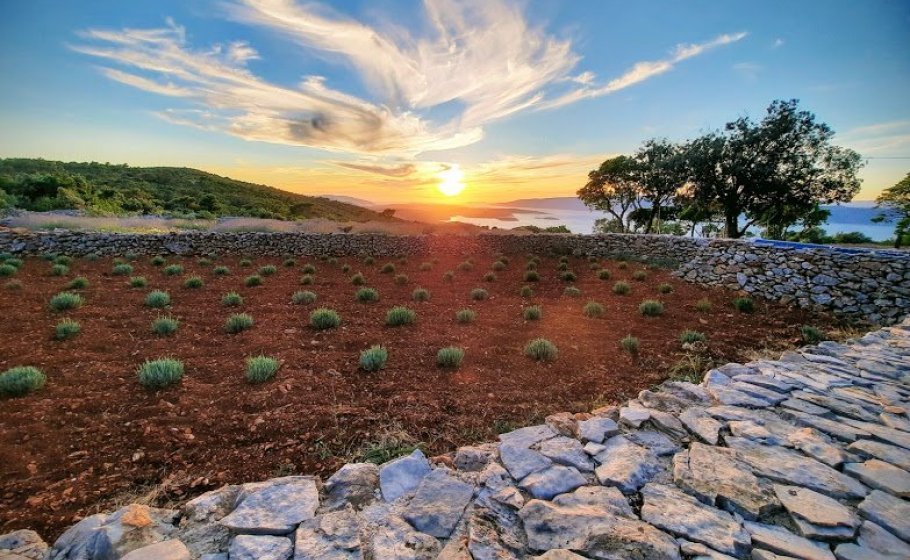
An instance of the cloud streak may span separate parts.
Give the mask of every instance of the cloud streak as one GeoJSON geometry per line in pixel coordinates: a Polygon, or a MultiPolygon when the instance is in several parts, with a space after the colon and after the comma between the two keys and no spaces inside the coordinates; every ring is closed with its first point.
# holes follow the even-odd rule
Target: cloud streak
{"type": "Polygon", "coordinates": [[[246,139],[372,156],[412,157],[424,152],[461,147],[481,140],[485,125],[524,111],[551,109],[622,90],[671,70],[676,64],[746,37],[746,33],[726,34],[704,43],[679,45],[664,59],[636,63],[624,74],[599,84],[595,72],[575,69],[581,61],[568,40],[558,38],[529,23],[518,4],[503,0],[424,0],[426,27],[419,36],[395,27],[380,29],[327,10],[319,5],[288,0],[238,0],[226,5],[229,17],[246,24],[264,27],[288,37],[305,54],[317,54],[352,69],[370,92],[366,97],[355,96],[330,85],[323,76],[306,76],[298,84],[284,85],[265,80],[250,70],[249,63],[263,58],[253,45],[237,40],[200,49],[188,44],[186,30],[169,19],[164,27],[152,29],[86,30],[72,49],[107,62],[100,72],[109,79],[155,94],[181,100],[183,105],[158,114],[170,122],[229,134],[246,139]],[[441,122],[433,118],[434,108],[458,107],[456,114],[441,122]]]}

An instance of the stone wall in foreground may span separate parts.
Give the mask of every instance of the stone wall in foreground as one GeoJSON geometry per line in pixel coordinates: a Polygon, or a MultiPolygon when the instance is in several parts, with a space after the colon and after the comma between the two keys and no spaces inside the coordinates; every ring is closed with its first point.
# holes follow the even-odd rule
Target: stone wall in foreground
{"type": "Polygon", "coordinates": [[[514,234],[485,234],[474,236],[431,235],[401,236],[374,234],[225,233],[135,234],[75,233],[24,233],[0,232],[0,251],[26,255],[38,255],[51,252],[75,255],[97,254],[111,256],[132,252],[142,255],[165,254],[198,255],[340,255],[370,255],[374,256],[447,254],[472,255],[502,252],[521,255],[527,253],[591,254],[604,257],[639,259],[678,267],[678,274],[687,280],[705,285],[719,285],[806,308],[819,308],[862,318],[874,323],[892,324],[910,312],[910,253],[866,250],[847,250],[818,246],[782,246],[735,240],[713,240],[657,235],[609,234],[604,235],[514,234]]]}
{"type": "Polygon", "coordinates": [[[727,365],[708,372],[702,383],[667,382],[618,407],[606,407],[587,414],[556,413],[541,424],[503,434],[496,443],[461,448],[451,455],[428,459],[419,451],[381,465],[348,463],[323,483],[316,477],[293,476],[224,487],[199,496],[176,509],[158,509],[136,504],[85,518],[65,532],[50,548],[31,530],[0,536],[0,558],[67,560],[290,560],[319,559],[426,560],[547,559],[731,560],[735,559],[884,560],[910,557],[910,320],[843,344],[828,342],[781,355],[780,359],[727,365]]]}

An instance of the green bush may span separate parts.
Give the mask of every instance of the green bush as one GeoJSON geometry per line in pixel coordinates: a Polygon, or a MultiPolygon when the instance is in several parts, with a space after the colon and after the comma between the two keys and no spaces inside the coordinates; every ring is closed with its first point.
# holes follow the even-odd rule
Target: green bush
{"type": "Polygon", "coordinates": [[[225,330],[229,333],[238,333],[250,329],[254,324],[254,320],[251,315],[244,313],[237,314],[233,314],[229,316],[225,324],[225,330]]]}
{"type": "Polygon", "coordinates": [[[162,336],[167,336],[176,332],[179,327],[179,321],[171,316],[159,316],[152,322],[151,331],[155,334],[162,336]]]}
{"type": "Polygon", "coordinates": [[[161,256],[155,256],[150,259],[150,264],[154,266],[162,266],[166,263],[165,259],[161,256]]]}
{"type": "Polygon", "coordinates": [[[0,263],[4,262],[9,259],[13,257],[11,253],[7,252],[0,252],[0,263]]]}
{"type": "Polygon", "coordinates": [[[202,287],[204,283],[202,278],[198,276],[193,276],[188,278],[184,282],[184,287],[191,289],[197,289],[202,287]]]}
{"type": "Polygon", "coordinates": [[[127,276],[133,273],[133,268],[131,265],[123,263],[124,264],[118,264],[114,266],[112,270],[112,274],[116,276],[127,276]]]}
{"type": "Polygon", "coordinates": [[[524,281],[529,282],[537,282],[541,279],[539,273],[535,270],[527,270],[524,275],[524,281]]]}
{"type": "Polygon", "coordinates": [[[407,284],[409,280],[407,275],[403,274],[399,274],[394,277],[394,280],[395,284],[399,285],[403,285],[407,284]]]}
{"type": "Polygon", "coordinates": [[[639,306],[639,312],[644,316],[658,316],[662,314],[664,310],[663,304],[659,301],[653,300],[644,300],[639,306]]]}
{"type": "Polygon", "coordinates": [[[449,368],[457,368],[461,363],[464,357],[465,351],[459,347],[451,346],[449,347],[445,347],[438,350],[436,360],[438,367],[449,368]]]}
{"type": "Polygon", "coordinates": [[[310,316],[310,325],[317,330],[324,330],[336,328],[341,324],[341,318],[337,312],[328,308],[320,308],[313,311],[310,316]]]}
{"type": "Polygon", "coordinates": [[[616,282],[612,288],[613,293],[619,295],[626,295],[631,292],[631,288],[628,283],[623,281],[618,281],[620,282],[616,282]]]}
{"type": "Polygon", "coordinates": [[[525,320],[539,320],[541,317],[541,307],[537,305],[532,306],[528,306],[523,309],[523,316],[525,320]]]}
{"type": "Polygon", "coordinates": [[[520,291],[520,296],[524,298],[529,298],[534,296],[534,294],[533,289],[529,286],[523,286],[520,291]]]}
{"type": "Polygon", "coordinates": [[[751,313],[755,311],[754,303],[752,299],[748,297],[739,297],[734,300],[733,304],[736,309],[742,313],[751,313]]]}
{"type": "Polygon", "coordinates": [[[524,354],[528,357],[536,361],[554,361],[558,356],[558,350],[555,344],[544,338],[537,338],[528,342],[524,349],[524,354]]]}
{"type": "Polygon", "coordinates": [[[182,379],[184,371],[184,365],[182,361],[171,358],[164,358],[160,359],[146,361],[139,367],[137,372],[140,384],[147,388],[154,389],[160,389],[176,383],[182,379]]]}
{"type": "Polygon", "coordinates": [[[84,277],[79,276],[72,279],[67,285],[67,289],[71,290],[80,289],[86,289],[89,285],[89,281],[84,277]]]}
{"type": "Polygon", "coordinates": [[[476,317],[476,313],[470,309],[462,309],[456,312],[456,319],[458,323],[465,324],[472,323],[476,317]]]}
{"type": "Polygon", "coordinates": [[[252,266],[252,261],[249,259],[241,259],[239,262],[239,266],[243,267],[247,267],[252,266]]]}
{"type": "Polygon", "coordinates": [[[101,256],[97,253],[88,253],[90,254],[86,254],[83,258],[87,261],[91,262],[95,262],[99,260],[101,256]]]}
{"type": "Polygon", "coordinates": [[[0,277],[8,277],[12,276],[18,272],[18,268],[8,263],[3,263],[5,264],[0,265],[0,277]]]}
{"type": "Polygon", "coordinates": [[[708,312],[712,310],[712,303],[707,299],[702,299],[697,302],[695,306],[696,310],[703,313],[708,312]]]}
{"type": "Polygon", "coordinates": [[[702,333],[697,331],[691,330],[684,330],[680,336],[680,342],[683,344],[689,344],[699,342],[705,342],[708,338],[702,333]]]}
{"type": "Polygon", "coordinates": [[[278,371],[280,364],[277,359],[263,355],[246,358],[246,378],[249,383],[261,383],[272,379],[278,371]]]}
{"type": "Polygon", "coordinates": [[[662,283],[657,286],[657,291],[662,294],[667,294],[672,293],[674,289],[672,285],[668,283],[662,283]]]}
{"type": "Polygon", "coordinates": [[[261,286],[263,282],[261,276],[257,275],[251,275],[245,278],[244,284],[248,287],[252,287],[261,286]]]}
{"type": "Polygon", "coordinates": [[[133,288],[143,288],[147,286],[147,281],[145,277],[137,276],[139,277],[131,277],[129,280],[129,285],[133,288]]]}
{"type": "Polygon", "coordinates": [[[374,302],[379,300],[379,294],[376,289],[367,287],[362,288],[358,289],[355,296],[358,301],[363,302],[374,302]]]}
{"type": "Polygon", "coordinates": [[[309,274],[304,274],[300,279],[299,281],[301,285],[313,285],[315,282],[315,278],[313,275],[309,274]]]}
{"type": "Polygon", "coordinates": [[[31,392],[36,391],[43,387],[46,381],[46,376],[38,368],[31,366],[17,366],[0,373],[0,395],[15,397],[23,396],[31,392]]]}
{"type": "Polygon", "coordinates": [[[293,304],[309,304],[314,303],[317,299],[317,294],[311,291],[296,291],[292,296],[291,300],[293,304]]]}
{"type": "Polygon", "coordinates": [[[452,281],[454,277],[454,272],[452,271],[446,271],[443,276],[443,281],[446,282],[452,282],[452,281]]]}
{"type": "Polygon", "coordinates": [[[51,309],[55,311],[62,311],[74,309],[81,307],[84,302],[84,298],[79,294],[72,292],[60,292],[52,297],[49,304],[51,309]]]}
{"type": "Polygon", "coordinates": [[[428,301],[430,298],[430,293],[427,289],[421,288],[416,288],[412,293],[412,298],[414,301],[421,302],[428,301]]]}
{"type": "Polygon", "coordinates": [[[239,306],[243,304],[243,299],[241,295],[235,292],[229,292],[222,297],[222,305],[229,307],[234,307],[239,306]]]}
{"type": "Polygon", "coordinates": [[[162,308],[170,305],[171,301],[169,294],[166,291],[156,290],[147,294],[145,300],[145,304],[147,307],[158,308],[162,308]]]}
{"type": "Polygon", "coordinates": [[[283,261],[283,265],[286,267],[294,267],[296,264],[296,260],[292,258],[288,258],[283,261]]]}
{"type": "Polygon", "coordinates": [[[639,348],[639,339],[631,335],[627,335],[627,336],[621,339],[619,343],[622,350],[628,353],[633,355],[637,355],[639,348]]]}
{"type": "Polygon", "coordinates": [[[505,263],[501,261],[495,261],[492,265],[492,270],[495,271],[501,271],[505,269],[506,267],[505,263]]]}
{"type": "Polygon", "coordinates": [[[476,288],[471,290],[470,295],[471,299],[477,301],[486,300],[489,296],[487,290],[480,288],[476,288]]]}
{"type": "Polygon", "coordinates": [[[184,270],[183,266],[176,264],[172,264],[165,267],[163,271],[166,276],[177,276],[183,274],[184,270]]]}
{"type": "Polygon", "coordinates": [[[306,264],[306,265],[302,267],[301,272],[304,274],[308,274],[313,275],[315,274],[317,270],[315,266],[311,264],[306,264]]]}
{"type": "Polygon", "coordinates": [[[632,274],[632,278],[637,281],[644,281],[647,277],[647,273],[644,271],[638,270],[640,271],[636,271],[632,274]]]}
{"type": "Polygon", "coordinates": [[[59,277],[64,276],[69,273],[69,267],[65,265],[61,264],[54,264],[51,269],[51,275],[59,277]]]}
{"type": "Polygon", "coordinates": [[[381,267],[380,272],[386,274],[390,274],[394,273],[396,269],[394,264],[390,263],[387,263],[381,267]]]}
{"type": "Polygon", "coordinates": [[[580,297],[581,293],[582,293],[580,289],[576,287],[572,286],[568,286],[563,290],[563,295],[569,297],[580,297]]]}
{"type": "Polygon", "coordinates": [[[9,258],[4,261],[4,264],[11,266],[17,269],[21,268],[25,262],[21,259],[12,257],[14,258],[9,258]]]}
{"type": "Polygon", "coordinates": [[[229,275],[230,271],[231,270],[227,267],[222,265],[223,266],[218,266],[214,267],[212,271],[214,275],[219,276],[225,276],[229,275]]]}
{"type": "Polygon", "coordinates": [[[67,318],[60,320],[55,327],[55,339],[62,340],[74,337],[81,331],[81,325],[77,321],[67,318]]]}
{"type": "Polygon", "coordinates": [[[598,270],[597,275],[598,279],[606,281],[607,280],[611,279],[611,275],[612,276],[610,271],[606,269],[602,269],[598,270]]]}
{"type": "Polygon", "coordinates": [[[260,276],[267,277],[273,275],[277,272],[277,268],[273,265],[265,265],[258,268],[258,273],[260,276]]]}
{"type": "Polygon", "coordinates": [[[62,265],[69,266],[73,262],[73,258],[65,255],[61,255],[56,257],[52,263],[62,265]]]}
{"type": "Polygon", "coordinates": [[[360,353],[359,364],[364,371],[371,372],[377,371],[385,367],[388,357],[388,352],[386,348],[380,345],[374,345],[360,353]]]}
{"type": "Polygon", "coordinates": [[[808,344],[813,344],[824,341],[827,338],[825,332],[816,327],[808,325],[804,325],[800,328],[800,332],[802,341],[808,344]]]}
{"type": "Polygon", "coordinates": [[[416,319],[416,312],[409,308],[404,306],[397,306],[392,308],[387,312],[386,319],[386,326],[400,326],[412,324],[416,319]]]}
{"type": "Polygon", "coordinates": [[[603,316],[605,312],[603,305],[597,302],[593,301],[589,301],[583,308],[583,313],[586,317],[593,318],[598,318],[603,316]]]}

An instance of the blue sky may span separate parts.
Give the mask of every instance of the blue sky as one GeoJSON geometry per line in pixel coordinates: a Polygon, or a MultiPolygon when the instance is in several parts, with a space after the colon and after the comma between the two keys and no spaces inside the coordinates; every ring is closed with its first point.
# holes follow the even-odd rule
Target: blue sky
{"type": "Polygon", "coordinates": [[[469,202],[570,195],[585,181],[585,172],[607,156],[634,150],[644,139],[658,135],[682,141],[746,113],[757,118],[774,98],[795,98],[838,132],[837,141],[869,157],[861,199],[869,199],[910,171],[910,3],[902,1],[721,1],[666,2],[449,0],[302,2],[294,0],[155,1],[5,2],[0,20],[0,123],[0,155],[193,167],[312,194],[346,194],[383,202],[436,200],[439,179],[456,165],[467,187],[459,200],[469,202]]]}

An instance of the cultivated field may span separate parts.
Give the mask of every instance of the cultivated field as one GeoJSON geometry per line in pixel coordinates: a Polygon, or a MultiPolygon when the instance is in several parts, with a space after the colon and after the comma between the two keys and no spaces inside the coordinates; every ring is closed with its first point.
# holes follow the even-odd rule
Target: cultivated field
{"type": "MultiPolygon", "coordinates": [[[[755,350],[799,341],[801,326],[831,327],[831,319],[759,301],[735,300],[739,294],[687,284],[661,269],[633,262],[547,256],[477,254],[469,259],[443,254],[419,259],[218,258],[213,262],[192,258],[138,259],[7,259],[0,267],[0,372],[19,366],[36,366],[46,377],[45,386],[21,396],[0,399],[0,530],[30,527],[51,539],[82,515],[141,497],[158,502],[182,498],[225,484],[299,472],[327,475],[349,460],[382,461],[419,445],[431,454],[444,453],[560,411],[583,412],[630,397],[670,376],[702,371],[711,361],[734,361],[755,350]],[[137,370],[145,361],[168,357],[183,362],[182,379],[162,388],[143,386],[137,370]],[[317,314],[317,329],[310,315],[321,307],[336,312],[341,324],[334,327],[332,313],[317,314]],[[273,357],[278,363],[260,359],[248,373],[248,357],[273,357]],[[360,353],[379,344],[384,352],[360,353]],[[53,298],[62,291],[80,296],[53,298]],[[363,284],[351,282],[359,272],[363,284]]],[[[157,373],[179,373],[174,362],[157,373]]]]}

